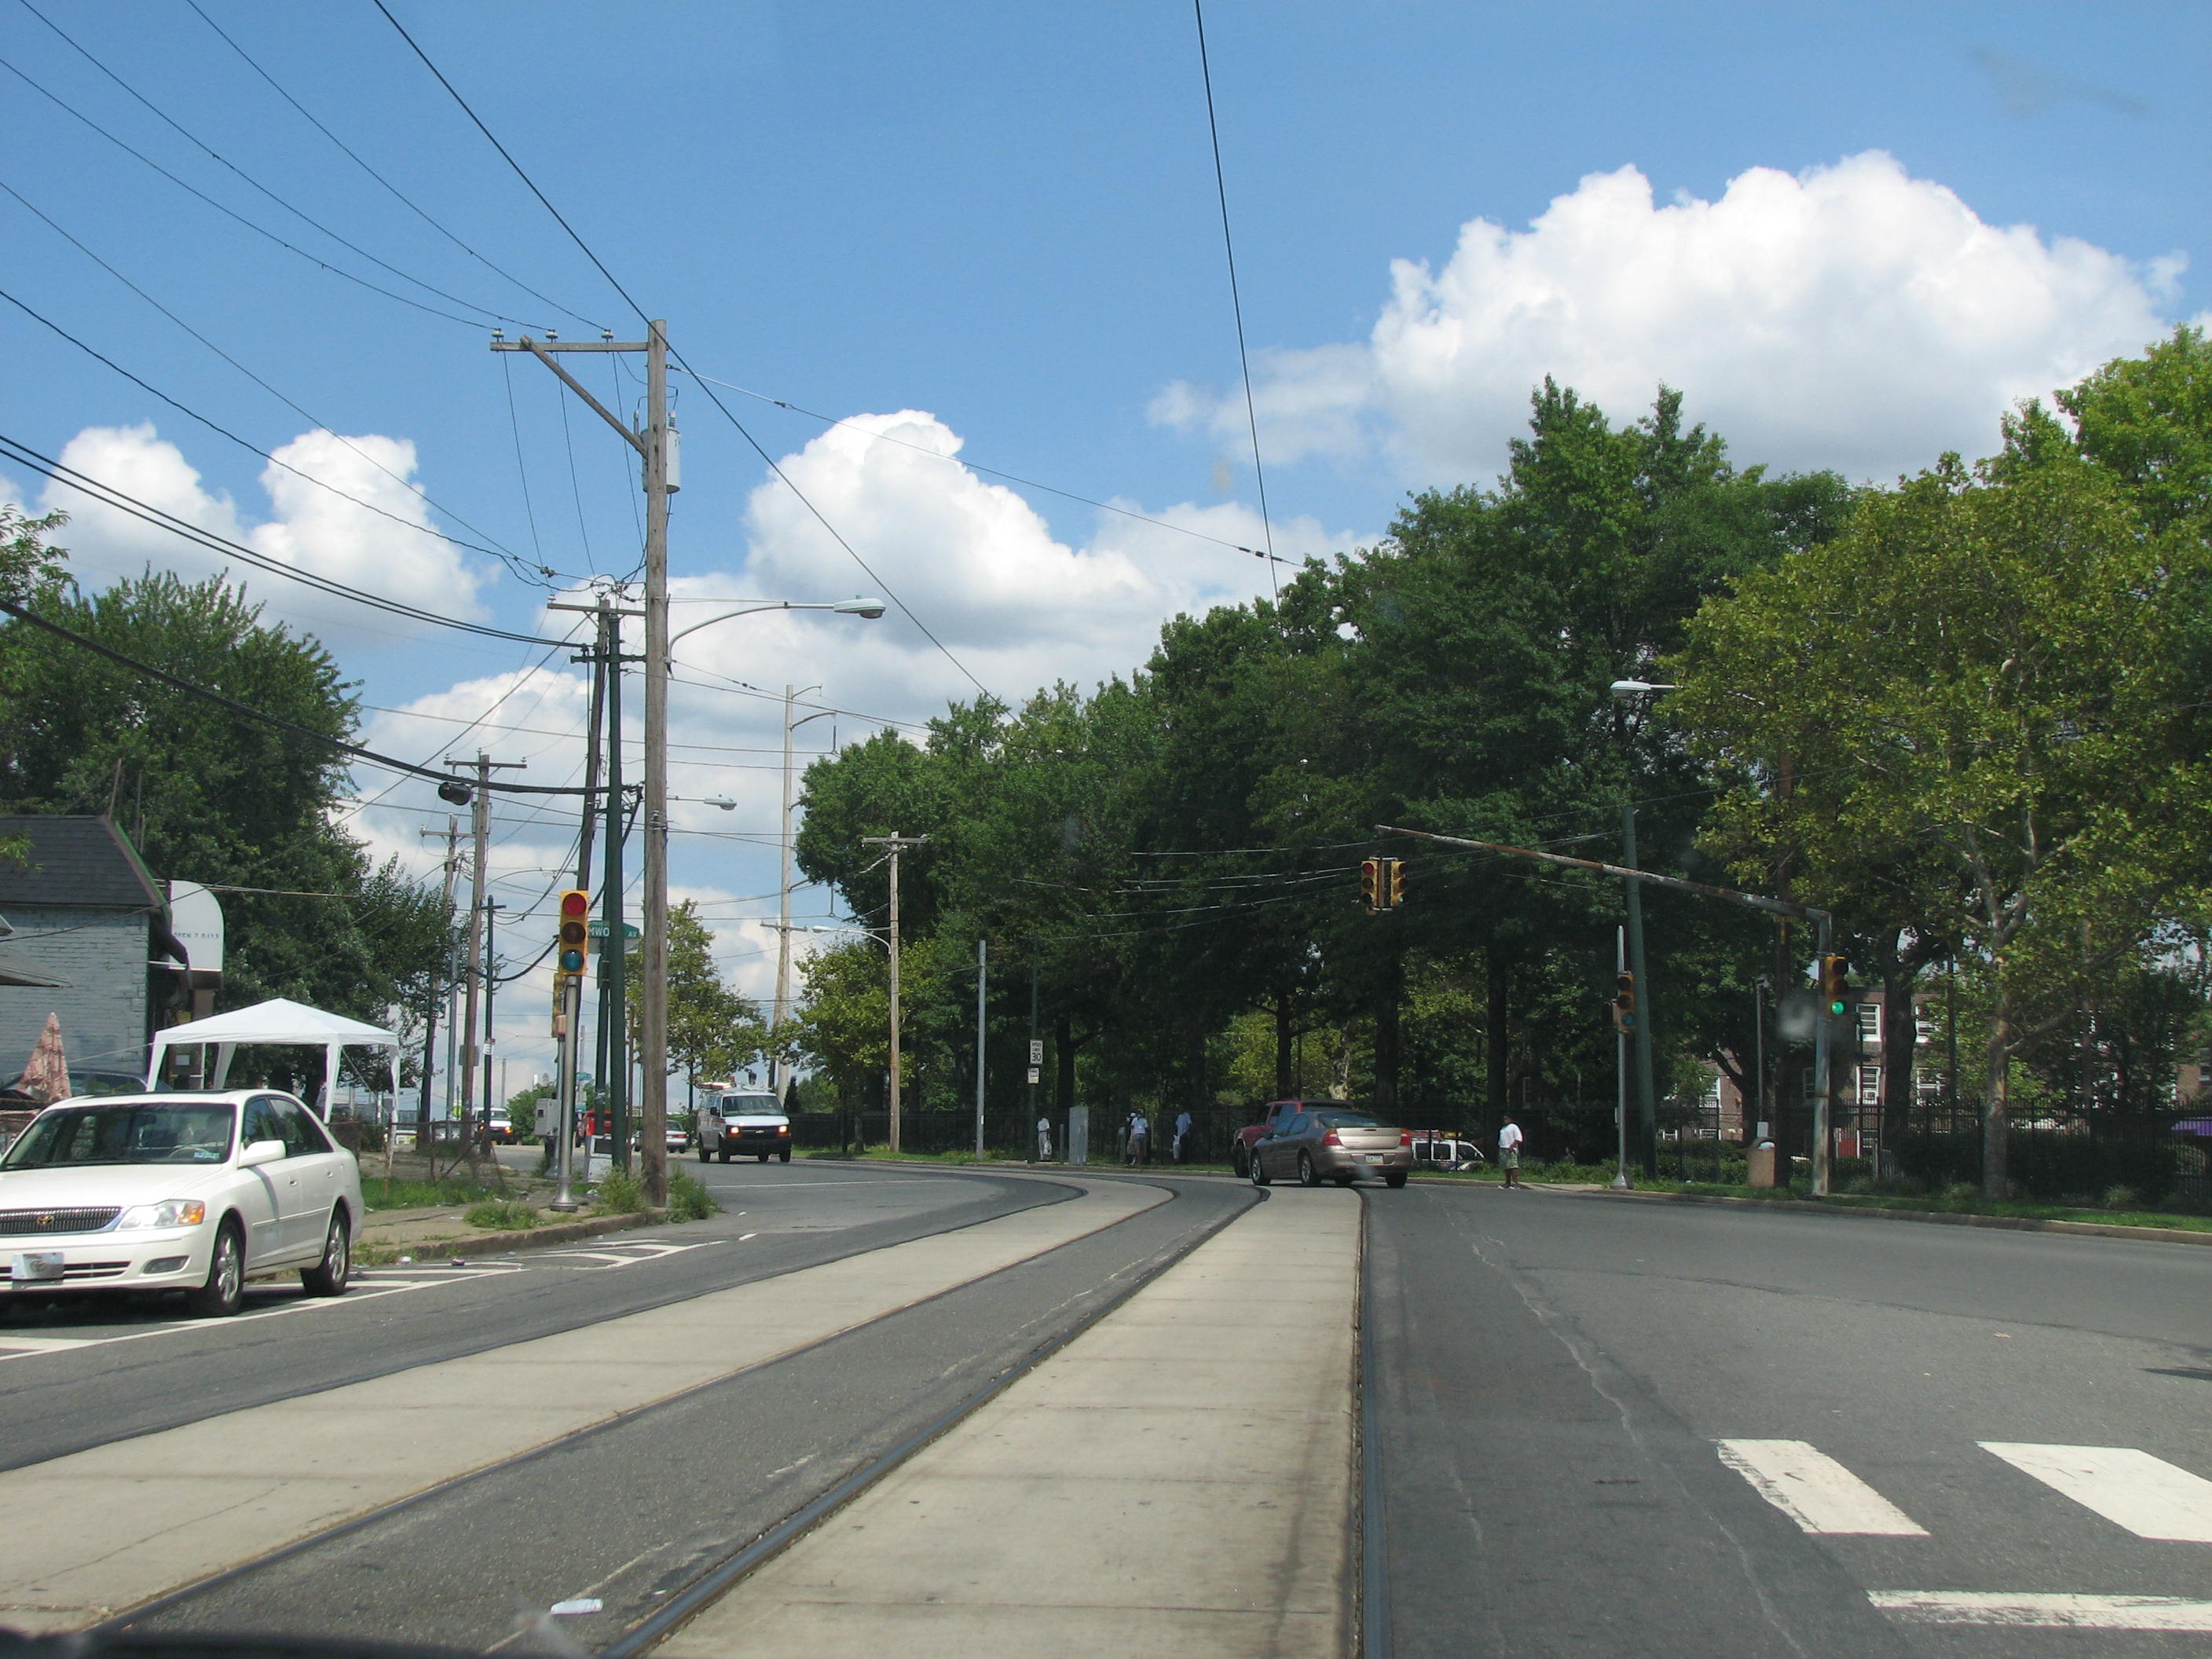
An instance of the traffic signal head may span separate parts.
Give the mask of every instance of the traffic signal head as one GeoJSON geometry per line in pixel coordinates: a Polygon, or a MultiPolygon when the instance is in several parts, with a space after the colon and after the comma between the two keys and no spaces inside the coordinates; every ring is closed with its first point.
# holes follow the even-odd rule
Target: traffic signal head
{"type": "Polygon", "coordinates": [[[559,927],[556,966],[559,972],[571,974],[582,972],[588,935],[589,892],[585,890],[567,890],[561,893],[558,909],[559,927]]]}
{"type": "Polygon", "coordinates": [[[1360,891],[1363,903],[1371,911],[1382,908],[1382,860],[1376,858],[1363,860],[1360,868],[1360,891]]]}
{"type": "Polygon", "coordinates": [[[1829,955],[1820,957],[1820,994],[1830,1017],[1841,1018],[1850,1012],[1847,982],[1849,965],[1847,957],[1840,955],[1829,955]]]}
{"type": "Polygon", "coordinates": [[[1616,988],[1612,1005],[1613,1024],[1624,1030],[1634,1029],[1638,1017],[1636,981],[1634,974],[1624,970],[1616,974],[1616,988]]]}
{"type": "Polygon", "coordinates": [[[1387,867],[1386,897],[1386,908],[1395,908],[1402,902],[1404,889],[1403,861],[1394,858],[1383,861],[1387,867]]]}

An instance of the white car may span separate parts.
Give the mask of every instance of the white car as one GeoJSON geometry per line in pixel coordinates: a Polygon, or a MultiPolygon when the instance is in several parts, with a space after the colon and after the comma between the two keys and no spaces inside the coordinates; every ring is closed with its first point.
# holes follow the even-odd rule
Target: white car
{"type": "Polygon", "coordinates": [[[296,1097],[271,1091],[76,1097],[45,1109],[0,1158],[0,1295],[180,1289],[197,1313],[220,1317],[239,1311],[246,1278],[296,1269],[309,1295],[340,1296],[350,1279],[352,1234],[364,1212],[358,1165],[296,1097]]]}

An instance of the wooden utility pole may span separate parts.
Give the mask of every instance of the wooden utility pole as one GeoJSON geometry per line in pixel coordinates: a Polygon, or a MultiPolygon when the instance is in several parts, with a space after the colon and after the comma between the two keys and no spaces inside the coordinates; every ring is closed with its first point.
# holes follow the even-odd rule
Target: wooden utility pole
{"type": "Polygon", "coordinates": [[[448,767],[473,766],[477,779],[470,792],[472,857],[471,913],[467,939],[462,1049],[463,1084],[460,1092],[464,1117],[475,1098],[476,1068],[480,1060],[489,1060],[481,1049],[487,1034],[478,1029],[479,993],[483,974],[483,927],[487,891],[490,772],[495,769],[523,769],[527,763],[496,763],[480,749],[472,763],[447,758],[448,767]]]}
{"type": "MultiPolygon", "coordinates": [[[[417,1146],[427,1152],[431,1147],[431,1105],[439,995],[428,1000],[418,1110],[417,1146]]],[[[441,996],[449,994],[453,957],[450,939],[454,885],[457,879],[459,823],[457,816],[449,815],[447,829],[443,832],[447,845],[444,866],[444,912],[450,939],[443,955],[449,983],[441,996]]],[[[423,837],[435,836],[439,832],[423,828],[417,833],[423,837]]],[[[396,1122],[387,1134],[387,1143],[396,1137],[396,1122]]]]}
{"type": "Polygon", "coordinates": [[[928,836],[902,836],[896,833],[885,837],[863,837],[863,844],[889,848],[889,1035],[888,1140],[890,1152],[896,1155],[902,1150],[902,1079],[900,980],[900,860],[903,850],[926,844],[928,836]]]}
{"type": "MultiPolygon", "coordinates": [[[[645,830],[641,913],[640,1059],[642,1171],[648,1200],[665,1202],[666,1184],[667,716],[669,660],[667,528],[670,496],[681,488],[677,434],[668,420],[666,323],[652,319],[644,342],[617,342],[605,333],[599,342],[507,341],[495,331],[490,346],[495,351],[528,351],[633,447],[641,458],[647,514],[642,611],[646,623],[643,811],[645,830]],[[635,428],[605,407],[558,362],[557,356],[577,352],[642,353],[647,358],[647,410],[643,429],[635,428]]],[[[619,927],[611,929],[602,952],[621,953],[619,927]]],[[[610,789],[611,811],[619,811],[619,792],[610,789]]],[[[618,1141],[617,1157],[625,1156],[626,1142],[618,1141]]],[[[610,678],[610,702],[614,702],[615,678],[610,678]]]]}

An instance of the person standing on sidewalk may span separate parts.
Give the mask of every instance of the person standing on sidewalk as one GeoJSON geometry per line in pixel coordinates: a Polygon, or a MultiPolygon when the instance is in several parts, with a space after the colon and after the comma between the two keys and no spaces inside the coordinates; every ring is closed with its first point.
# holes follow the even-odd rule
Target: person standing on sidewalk
{"type": "Polygon", "coordinates": [[[1509,1188],[1519,1188],[1520,1150],[1524,1139],[1523,1133],[1509,1110],[1498,1138],[1500,1166],[1504,1172],[1504,1186],[1509,1188]]]}
{"type": "Polygon", "coordinates": [[[1036,1162],[1049,1163],[1052,1158],[1052,1138],[1050,1122],[1048,1116],[1041,1115],[1036,1123],[1036,1162]]]}

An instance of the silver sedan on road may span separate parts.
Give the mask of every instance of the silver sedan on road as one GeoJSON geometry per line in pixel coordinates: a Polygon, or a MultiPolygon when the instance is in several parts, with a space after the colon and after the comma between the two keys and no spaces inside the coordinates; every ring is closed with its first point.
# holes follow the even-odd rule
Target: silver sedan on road
{"type": "Polygon", "coordinates": [[[1252,1146],[1249,1176],[1255,1186],[1267,1186],[1276,1178],[1294,1176],[1304,1186],[1317,1186],[1326,1178],[1348,1187],[1362,1175],[1379,1175],[1389,1188],[1404,1187],[1413,1162],[1412,1132],[1384,1126],[1370,1114],[1350,1107],[1321,1106],[1300,1110],[1282,1120],[1252,1146]]]}
{"type": "Polygon", "coordinates": [[[352,1236],[364,1212],[357,1163],[295,1097],[266,1090],[71,1098],[44,1109],[0,1158],[0,1296],[181,1289],[196,1312],[217,1317],[239,1311],[246,1278],[295,1269],[310,1295],[343,1295],[350,1279],[352,1236]]]}

